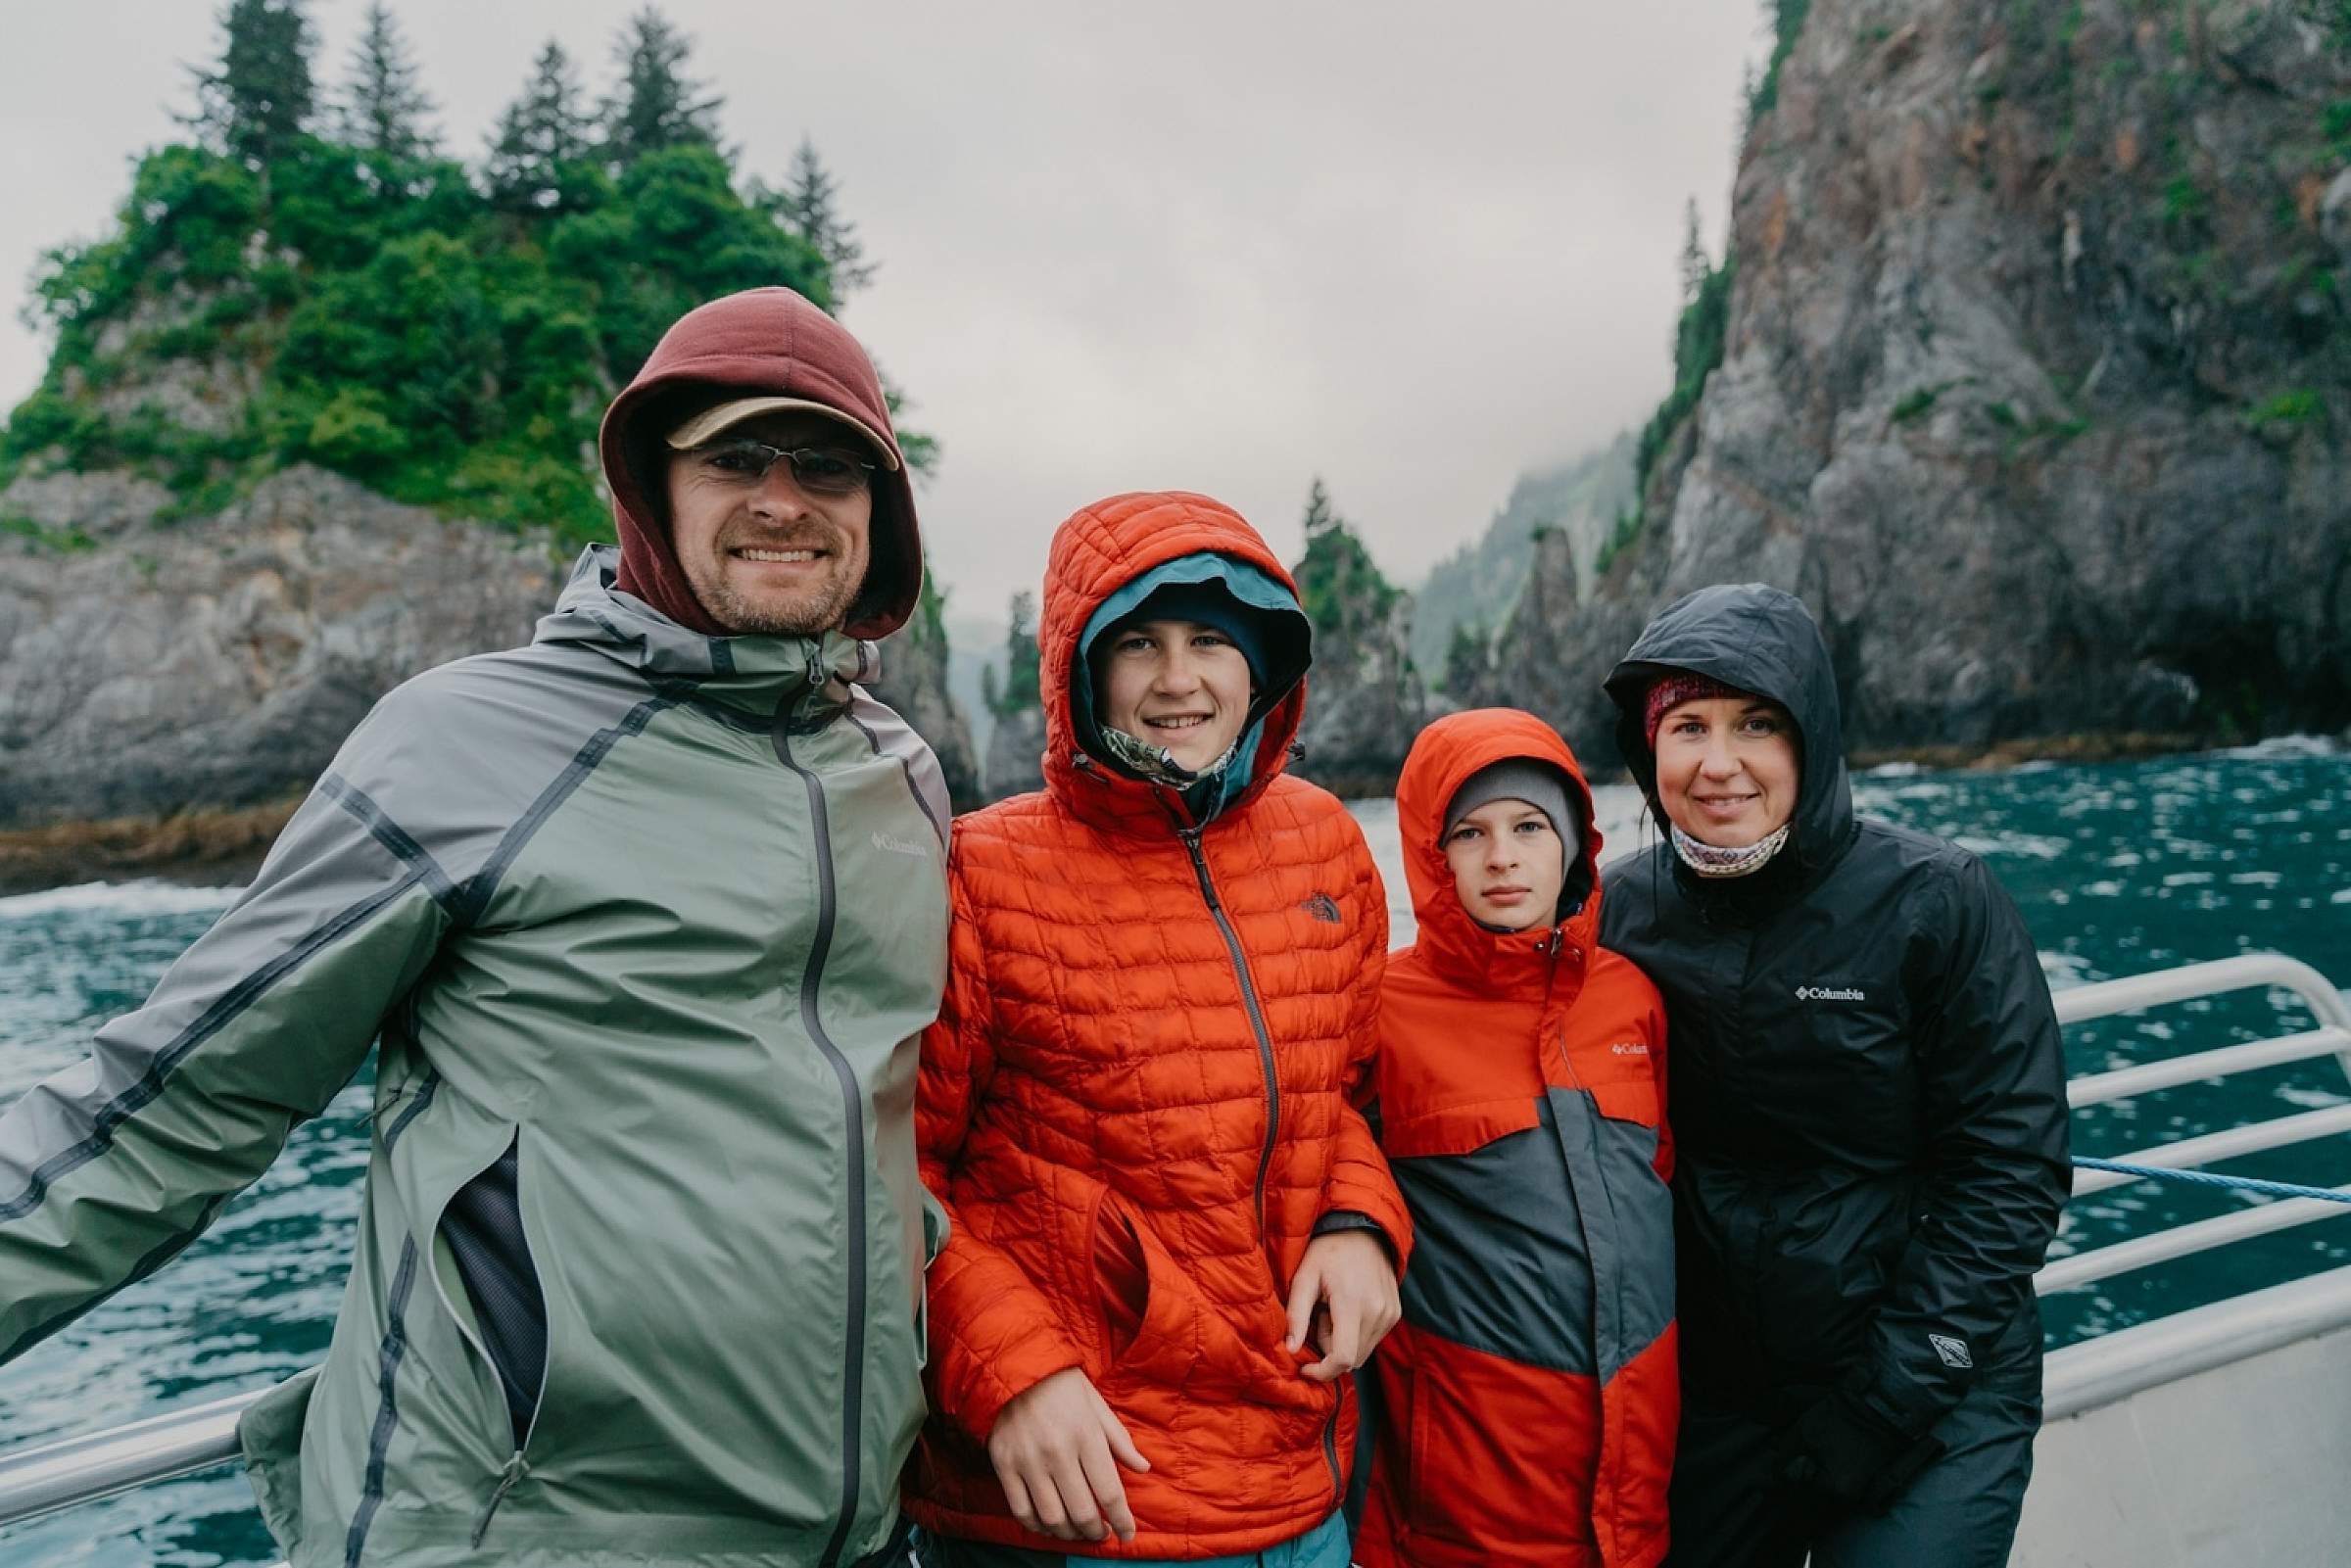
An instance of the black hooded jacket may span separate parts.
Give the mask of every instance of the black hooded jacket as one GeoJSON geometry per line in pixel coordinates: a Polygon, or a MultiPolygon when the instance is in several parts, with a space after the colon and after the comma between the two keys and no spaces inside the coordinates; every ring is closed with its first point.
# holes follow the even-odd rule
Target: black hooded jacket
{"type": "Polygon", "coordinates": [[[1935,836],[1854,818],[1828,650],[1801,601],[1774,589],[1749,585],[1703,589],[1662,611],[1607,679],[1623,752],[1659,821],[1655,765],[1642,721],[1646,692],[1666,670],[1688,670],[1780,702],[1799,728],[1800,788],[1788,844],[1752,877],[1710,881],[1694,877],[1666,841],[1611,866],[1605,877],[1603,944],[1634,959],[1658,984],[1668,1008],[1685,1390],[1691,1399],[1779,1415],[1830,1386],[1846,1387],[1904,1434],[1923,1434],[1986,1367],[2039,1357],[2039,1321],[2031,1289],[2069,1189],[2068,1117],[2059,1030],[2033,943],[2011,900],[1977,856],[1935,836]]]}

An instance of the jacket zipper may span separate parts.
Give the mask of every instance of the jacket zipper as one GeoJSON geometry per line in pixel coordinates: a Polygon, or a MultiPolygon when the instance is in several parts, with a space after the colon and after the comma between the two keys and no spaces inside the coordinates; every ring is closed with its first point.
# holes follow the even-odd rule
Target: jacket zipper
{"type": "MultiPolygon", "coordinates": [[[[1259,1052],[1268,1104],[1268,1121],[1253,1187],[1253,1206],[1261,1249],[1268,1244],[1265,1209],[1266,1184],[1278,1134],[1280,1116],[1280,1095],[1275,1059],[1257,990],[1242,947],[1218,895],[1201,844],[1200,828],[1178,828],[1177,833],[1191,860],[1204,899],[1225,942],[1236,974],[1259,1052]]],[[[1324,1454],[1332,1479],[1334,1495],[1344,1500],[1343,1480],[1336,1449],[1336,1431],[1344,1401],[1344,1390],[1333,1384],[1333,1405],[1322,1434],[1324,1454]]]]}
{"type": "Polygon", "coordinates": [[[1332,1384],[1335,1397],[1332,1409],[1325,1422],[1322,1437],[1324,1454],[1330,1473],[1335,1497],[1342,1505],[1345,1500],[1345,1486],[1336,1446],[1336,1434],[1346,1399],[1346,1389],[1352,1382],[1355,1373],[1351,1372],[1332,1384]]]}
{"type": "Polygon", "coordinates": [[[1256,988],[1241,945],[1217,893],[1201,845],[1199,828],[1187,828],[1176,831],[1190,857],[1204,898],[1226,943],[1259,1051],[1268,1103],[1267,1128],[1253,1186],[1254,1211],[1261,1248],[1268,1243],[1265,1211],[1266,1184],[1278,1133],[1280,1115],[1280,1101],[1275,1059],[1256,988]]]}
{"type": "MultiPolygon", "coordinates": [[[[823,1027],[818,1011],[818,991],[836,922],[837,886],[830,842],[829,816],[820,780],[793,759],[789,739],[794,697],[778,706],[770,735],[776,755],[786,768],[802,779],[808,795],[818,877],[819,903],[817,927],[800,989],[800,1022],[833,1069],[840,1087],[844,1115],[849,1246],[842,1440],[842,1498],[837,1527],[819,1562],[819,1568],[835,1568],[855,1520],[861,1478],[861,1425],[868,1285],[865,1159],[861,1099],[853,1068],[823,1027]]],[[[823,676],[812,655],[809,675],[812,689],[821,690],[823,676]]]]}

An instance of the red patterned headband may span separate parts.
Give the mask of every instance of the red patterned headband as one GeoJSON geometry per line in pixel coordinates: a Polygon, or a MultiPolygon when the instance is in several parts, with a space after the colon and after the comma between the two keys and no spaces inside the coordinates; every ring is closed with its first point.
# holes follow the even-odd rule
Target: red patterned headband
{"type": "Polygon", "coordinates": [[[1725,698],[1751,698],[1753,694],[1705,676],[1689,672],[1675,672],[1660,679],[1650,690],[1645,702],[1644,729],[1646,742],[1654,752],[1656,734],[1663,717],[1672,708],[1687,701],[1725,698]]]}

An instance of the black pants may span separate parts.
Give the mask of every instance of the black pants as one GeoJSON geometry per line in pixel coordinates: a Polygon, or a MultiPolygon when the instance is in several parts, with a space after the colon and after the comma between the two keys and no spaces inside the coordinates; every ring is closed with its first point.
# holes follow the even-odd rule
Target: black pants
{"type": "Polygon", "coordinates": [[[2040,1422],[2040,1358],[2036,1353],[2004,1367],[1989,1368],[1969,1395],[1933,1429],[1946,1451],[1879,1516],[1862,1515],[1778,1478],[1784,1452],[1779,1429],[1751,1415],[1686,1404],[1670,1495],[1672,1546],[1664,1568],[1802,1568],[1808,1557],[1812,1568],[2000,1568],[2008,1559],[2032,1467],[2033,1444],[2040,1422]]]}

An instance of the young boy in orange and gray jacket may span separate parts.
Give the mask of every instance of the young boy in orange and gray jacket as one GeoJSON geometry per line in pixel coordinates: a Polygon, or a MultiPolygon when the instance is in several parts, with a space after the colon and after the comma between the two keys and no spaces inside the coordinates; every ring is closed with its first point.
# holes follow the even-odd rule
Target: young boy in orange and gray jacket
{"type": "Polygon", "coordinates": [[[1403,1315],[1372,1366],[1384,1409],[1355,1559],[1365,1568],[1650,1568],[1667,1549],[1666,1495],[1678,1420],[1670,1146],[1663,1114],[1666,1027],[1658,991],[1632,962],[1599,946],[1599,840],[1589,789],[1565,742],[1542,721],[1512,709],[1456,713],[1426,728],[1411,751],[1398,787],[1398,821],[1419,937],[1390,960],[1383,983],[1375,1084],[1382,1144],[1411,1212],[1417,1245],[1403,1286],[1403,1315]]]}

